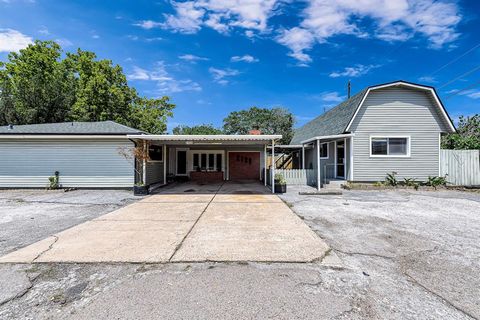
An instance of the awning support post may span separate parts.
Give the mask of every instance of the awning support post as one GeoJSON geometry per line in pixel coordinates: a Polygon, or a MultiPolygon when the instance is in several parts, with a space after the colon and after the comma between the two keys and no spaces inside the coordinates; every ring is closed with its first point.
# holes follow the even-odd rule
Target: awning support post
{"type": "Polygon", "coordinates": [[[302,169],[305,169],[305,146],[306,145],[302,144],[302,169]]]}
{"type": "Polygon", "coordinates": [[[321,186],[321,170],[320,151],[320,140],[317,139],[316,142],[316,149],[317,167],[317,190],[320,190],[321,186]]]}
{"type": "Polygon", "coordinates": [[[264,171],[263,169],[264,173],[264,186],[268,185],[267,184],[267,146],[265,143],[264,148],[264,171]]]}
{"type": "Polygon", "coordinates": [[[165,143],[163,146],[163,175],[164,185],[168,184],[167,183],[167,176],[166,178],[167,172],[167,149],[166,151],[167,146],[165,143]]]}
{"type": "MultiPolygon", "coordinates": [[[[143,185],[146,185],[146,162],[145,157],[143,157],[142,168],[142,181],[143,185]]],[[[147,148],[147,144],[145,140],[143,143],[143,151],[144,153],[148,152],[147,148]]]]}
{"type": "Polygon", "coordinates": [[[272,139],[272,150],[271,169],[271,187],[272,193],[275,193],[275,140],[272,139]]]}

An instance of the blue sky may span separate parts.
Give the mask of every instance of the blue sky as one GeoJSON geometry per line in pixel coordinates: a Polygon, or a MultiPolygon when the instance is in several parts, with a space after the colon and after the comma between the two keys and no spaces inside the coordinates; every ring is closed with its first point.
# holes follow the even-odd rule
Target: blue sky
{"type": "Polygon", "coordinates": [[[346,94],[346,81],[351,80],[353,94],[367,86],[400,79],[435,86],[453,118],[480,112],[480,4],[476,1],[418,0],[341,0],[337,1],[319,0],[293,1],[261,0],[143,1],[94,1],[0,0],[0,60],[6,60],[7,52],[21,49],[34,39],[52,39],[58,41],[67,52],[79,48],[96,52],[100,58],[107,58],[122,66],[131,84],[143,95],[153,97],[169,95],[177,106],[174,118],[169,120],[169,130],[179,124],[191,125],[205,123],[221,126],[222,120],[229,112],[254,106],[265,107],[284,106],[293,112],[299,126],[342,101],[346,94]]]}

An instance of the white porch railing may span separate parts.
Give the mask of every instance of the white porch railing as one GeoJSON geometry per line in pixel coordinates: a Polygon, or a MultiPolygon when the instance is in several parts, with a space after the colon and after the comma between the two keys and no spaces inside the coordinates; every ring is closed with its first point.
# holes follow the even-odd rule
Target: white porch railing
{"type": "MultiPolygon", "coordinates": [[[[316,185],[316,169],[275,169],[275,174],[282,174],[286,181],[287,181],[287,185],[316,185]]],[[[270,170],[268,170],[268,177],[270,177],[270,170]]],[[[270,182],[270,179],[266,180],[270,182]]]]}

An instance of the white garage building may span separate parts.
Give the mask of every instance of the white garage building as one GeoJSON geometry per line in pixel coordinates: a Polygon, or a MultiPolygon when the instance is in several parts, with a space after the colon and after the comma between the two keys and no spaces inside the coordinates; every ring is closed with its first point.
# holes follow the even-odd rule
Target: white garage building
{"type": "Polygon", "coordinates": [[[54,175],[55,171],[59,171],[59,182],[62,187],[115,188],[131,188],[134,183],[134,163],[126,159],[118,151],[123,147],[133,147],[134,143],[126,137],[130,134],[143,134],[143,132],[111,121],[103,121],[101,122],[74,122],[28,125],[13,125],[0,127],[0,188],[25,187],[43,188],[49,185],[48,178],[54,175]]]}

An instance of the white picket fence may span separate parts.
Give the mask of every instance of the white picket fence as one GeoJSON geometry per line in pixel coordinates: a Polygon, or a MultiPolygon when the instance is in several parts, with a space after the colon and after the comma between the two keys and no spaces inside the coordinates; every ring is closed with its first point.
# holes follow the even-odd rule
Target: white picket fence
{"type": "MultiPolygon", "coordinates": [[[[312,185],[316,183],[316,174],[314,169],[276,169],[274,174],[282,174],[286,181],[287,181],[287,185],[312,185]]],[[[268,177],[270,173],[269,171],[268,177]]]]}
{"type": "Polygon", "coordinates": [[[461,186],[480,186],[480,150],[441,150],[440,157],[440,172],[442,176],[447,175],[447,181],[451,184],[461,186]]]}

